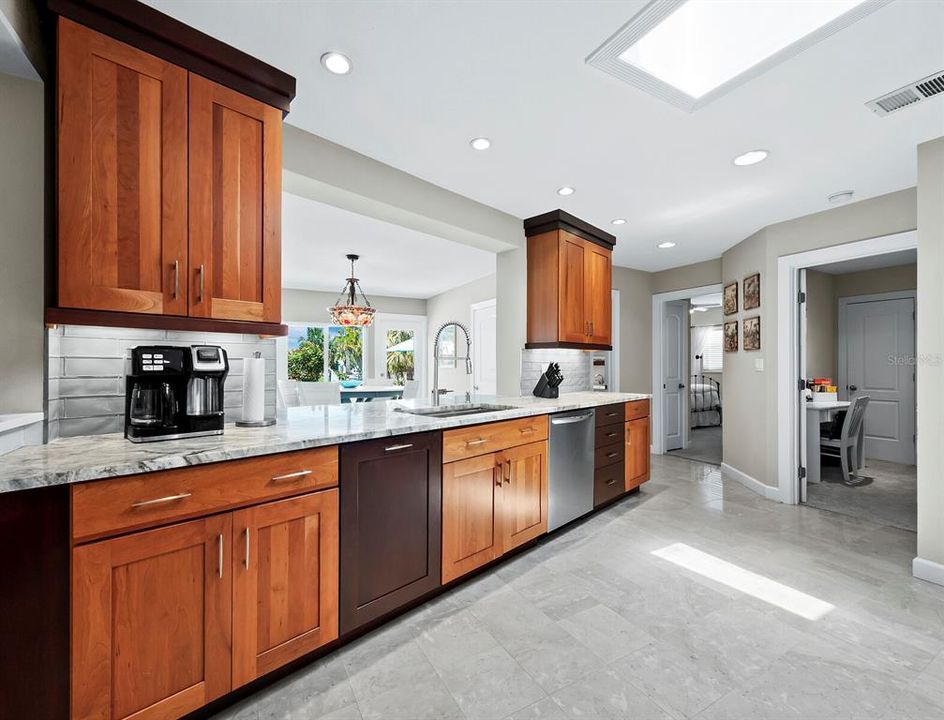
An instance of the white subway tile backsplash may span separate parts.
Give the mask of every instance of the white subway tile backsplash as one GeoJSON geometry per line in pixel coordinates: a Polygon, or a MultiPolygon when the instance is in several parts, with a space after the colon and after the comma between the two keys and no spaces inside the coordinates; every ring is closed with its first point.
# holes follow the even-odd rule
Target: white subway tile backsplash
{"type": "Polygon", "coordinates": [[[98,358],[64,357],[64,368],[63,377],[87,377],[118,376],[125,374],[125,360],[121,358],[98,358]]]}
{"type": "Polygon", "coordinates": [[[70,437],[120,432],[123,431],[123,417],[115,415],[111,416],[69,419],[63,418],[58,421],[58,437],[70,437]]]}
{"type": "Polygon", "coordinates": [[[587,391],[592,389],[591,369],[593,353],[588,351],[565,349],[523,349],[521,355],[521,377],[520,390],[522,395],[530,395],[549,362],[558,362],[565,380],[559,388],[560,392],[570,392],[587,391]]]}
{"type": "Polygon", "coordinates": [[[100,378],[88,377],[80,378],[64,378],[58,381],[59,393],[54,396],[50,387],[49,397],[62,397],[66,398],[73,397],[107,395],[116,395],[123,392],[123,387],[119,391],[119,377],[106,377],[100,378]]]}
{"type": "Polygon", "coordinates": [[[74,418],[91,417],[124,413],[124,398],[116,395],[110,397],[106,396],[74,398],[64,398],[63,418],[74,418]]]}
{"type": "Polygon", "coordinates": [[[119,357],[119,343],[118,339],[106,338],[74,337],[66,336],[61,338],[61,352],[63,357],[119,357]]]}

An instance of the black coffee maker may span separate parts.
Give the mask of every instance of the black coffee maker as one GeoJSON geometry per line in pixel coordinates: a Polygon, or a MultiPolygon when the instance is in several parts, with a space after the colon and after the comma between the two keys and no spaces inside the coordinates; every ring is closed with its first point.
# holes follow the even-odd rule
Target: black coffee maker
{"type": "Polygon", "coordinates": [[[131,357],[131,372],[126,378],[125,435],[131,442],[143,442],[222,434],[224,421],[223,404],[224,382],[229,370],[228,359],[225,350],[217,346],[198,345],[189,347],[159,346],[140,346],[133,349],[131,357]]]}

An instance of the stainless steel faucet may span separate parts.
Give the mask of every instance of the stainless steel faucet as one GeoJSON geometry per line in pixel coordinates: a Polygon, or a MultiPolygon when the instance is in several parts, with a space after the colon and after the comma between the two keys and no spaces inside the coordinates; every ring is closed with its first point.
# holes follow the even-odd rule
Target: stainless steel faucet
{"type": "MultiPolygon", "coordinates": [[[[439,384],[439,347],[441,336],[444,330],[450,327],[455,327],[462,330],[465,335],[467,348],[465,360],[467,376],[472,374],[471,344],[471,336],[469,330],[461,323],[454,321],[449,321],[441,325],[438,329],[435,335],[433,353],[434,358],[433,379],[432,402],[434,406],[439,405],[440,397],[449,391],[444,389],[440,391],[439,384]]],[[[471,395],[468,389],[465,394],[467,403],[471,401],[471,395]]],[[[458,342],[458,336],[455,341],[458,342]]]]}

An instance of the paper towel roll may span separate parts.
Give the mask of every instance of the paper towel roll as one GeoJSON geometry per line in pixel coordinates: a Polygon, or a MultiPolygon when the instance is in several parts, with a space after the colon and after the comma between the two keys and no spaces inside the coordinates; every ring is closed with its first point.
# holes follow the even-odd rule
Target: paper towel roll
{"type": "Polygon", "coordinates": [[[247,422],[260,422],[264,420],[265,378],[265,358],[245,358],[243,364],[242,421],[247,422]]]}

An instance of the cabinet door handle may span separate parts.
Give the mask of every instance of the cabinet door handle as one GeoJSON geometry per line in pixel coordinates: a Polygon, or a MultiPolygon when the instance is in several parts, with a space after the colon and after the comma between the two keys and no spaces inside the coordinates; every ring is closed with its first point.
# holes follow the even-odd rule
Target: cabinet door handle
{"type": "Polygon", "coordinates": [[[202,302],[204,298],[205,284],[205,265],[201,264],[198,269],[199,280],[198,293],[198,297],[197,301],[202,302]]]}
{"type": "Polygon", "coordinates": [[[131,504],[133,508],[145,507],[173,502],[187,498],[192,494],[188,492],[147,500],[138,501],[131,504]]]}
{"type": "Polygon", "coordinates": [[[607,453],[607,458],[613,458],[618,456],[620,454],[617,452],[607,453]]]}
{"type": "Polygon", "coordinates": [[[493,478],[496,486],[501,488],[502,484],[501,471],[500,465],[496,464],[493,468],[493,478]]]}
{"type": "Polygon", "coordinates": [[[173,280],[173,291],[172,298],[177,299],[179,295],[179,260],[175,260],[173,266],[174,279],[173,280]]]}
{"type": "Polygon", "coordinates": [[[299,478],[310,475],[313,471],[309,469],[299,471],[271,477],[271,482],[276,483],[299,478]]]}
{"type": "Polygon", "coordinates": [[[535,428],[529,426],[529,427],[524,428],[520,428],[520,432],[523,434],[531,434],[535,432],[535,428]]]}
{"type": "Polygon", "coordinates": [[[399,444],[385,447],[385,452],[392,452],[407,449],[413,447],[412,443],[407,444],[399,444]]]}
{"type": "Polygon", "coordinates": [[[614,432],[610,432],[605,435],[609,438],[616,437],[618,433],[614,432]]]}
{"type": "Polygon", "coordinates": [[[244,560],[243,562],[244,568],[248,569],[250,562],[250,528],[246,527],[244,532],[245,540],[245,547],[244,560]]]}
{"type": "Polygon", "coordinates": [[[592,337],[594,329],[593,321],[591,321],[590,324],[590,333],[589,333],[592,337]]]}
{"type": "Polygon", "coordinates": [[[615,484],[616,480],[617,479],[613,478],[609,480],[606,483],[607,486],[611,486],[611,485],[615,484]]]}
{"type": "Polygon", "coordinates": [[[505,476],[504,480],[506,484],[510,484],[511,476],[511,460],[505,460],[505,476]]]}
{"type": "Polygon", "coordinates": [[[484,438],[479,438],[474,440],[469,440],[465,443],[467,447],[484,444],[488,440],[484,438]]]}
{"type": "Polygon", "coordinates": [[[224,537],[222,533],[220,533],[217,538],[218,546],[218,578],[223,579],[224,550],[224,537]]]}

